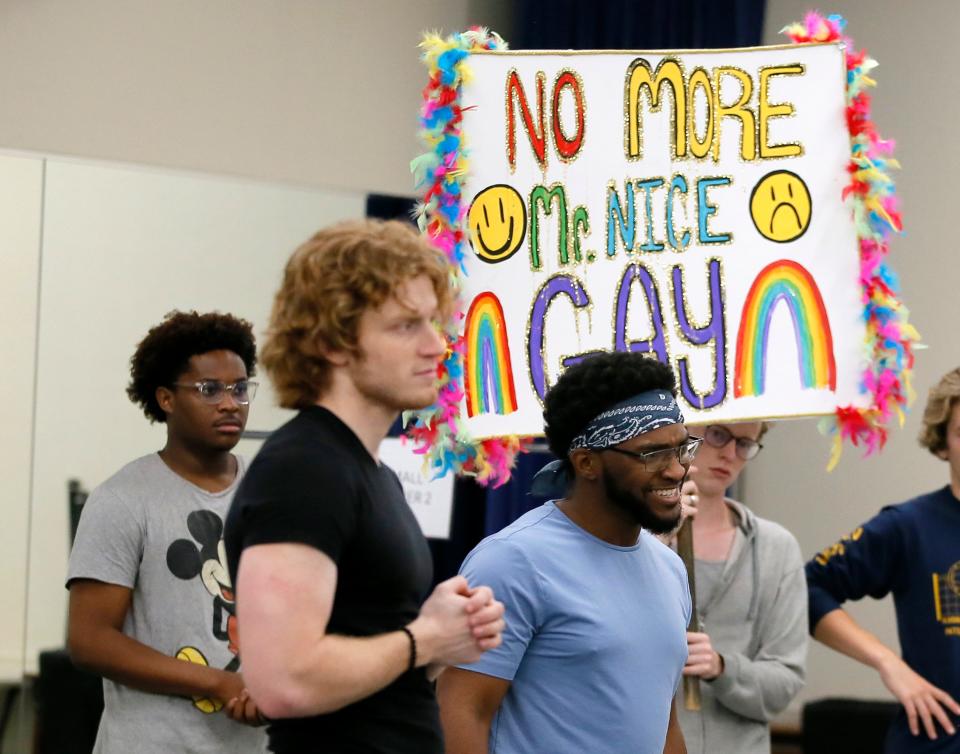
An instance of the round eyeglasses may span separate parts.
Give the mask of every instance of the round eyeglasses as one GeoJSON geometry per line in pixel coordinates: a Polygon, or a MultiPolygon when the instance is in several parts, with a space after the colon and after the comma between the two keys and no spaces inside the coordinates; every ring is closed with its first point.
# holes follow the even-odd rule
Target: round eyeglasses
{"type": "Polygon", "coordinates": [[[173,383],[176,387],[192,388],[196,389],[202,401],[211,405],[216,405],[220,403],[228,392],[234,401],[241,405],[247,405],[254,398],[259,383],[254,381],[242,380],[229,384],[214,380],[206,380],[193,383],[173,383]]]}
{"type": "Polygon", "coordinates": [[[675,458],[682,466],[687,467],[692,463],[697,450],[703,442],[702,438],[690,436],[687,441],[680,445],[652,451],[642,452],[631,451],[614,446],[603,448],[603,450],[616,452],[630,457],[642,465],[644,470],[651,473],[662,471],[670,466],[675,458]]]}
{"type": "Polygon", "coordinates": [[[738,458],[745,461],[752,459],[759,453],[763,446],[758,441],[745,437],[736,437],[725,427],[717,425],[711,425],[706,427],[703,438],[707,445],[717,449],[723,449],[731,440],[735,440],[735,453],[738,458]]]}

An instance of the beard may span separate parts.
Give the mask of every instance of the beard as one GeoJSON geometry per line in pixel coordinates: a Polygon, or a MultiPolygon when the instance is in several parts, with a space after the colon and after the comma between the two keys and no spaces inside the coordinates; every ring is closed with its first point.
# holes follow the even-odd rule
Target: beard
{"type": "Polygon", "coordinates": [[[607,498],[615,507],[628,514],[638,525],[654,534],[665,534],[674,530],[681,519],[681,506],[677,504],[675,515],[664,517],[656,513],[647,500],[647,494],[653,494],[650,487],[644,486],[636,493],[619,484],[605,469],[603,475],[603,486],[607,498]]]}
{"type": "Polygon", "coordinates": [[[376,370],[361,360],[350,374],[358,393],[369,403],[391,412],[398,413],[408,410],[418,410],[427,408],[437,401],[438,391],[435,386],[407,385],[385,370],[376,370]]]}

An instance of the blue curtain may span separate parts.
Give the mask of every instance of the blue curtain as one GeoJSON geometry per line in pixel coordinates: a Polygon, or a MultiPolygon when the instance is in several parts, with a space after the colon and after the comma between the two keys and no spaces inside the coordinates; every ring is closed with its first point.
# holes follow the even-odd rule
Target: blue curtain
{"type": "Polygon", "coordinates": [[[529,491],[533,477],[543,466],[555,457],[547,451],[534,451],[519,456],[510,482],[496,489],[489,490],[486,494],[486,509],[484,523],[484,534],[490,534],[500,530],[531,509],[542,504],[546,499],[530,495],[529,491]]]}
{"type": "Polygon", "coordinates": [[[639,50],[719,48],[760,45],[766,0],[550,0],[546,2],[534,0],[516,0],[515,32],[509,42],[513,49],[606,49],[639,50]]]}

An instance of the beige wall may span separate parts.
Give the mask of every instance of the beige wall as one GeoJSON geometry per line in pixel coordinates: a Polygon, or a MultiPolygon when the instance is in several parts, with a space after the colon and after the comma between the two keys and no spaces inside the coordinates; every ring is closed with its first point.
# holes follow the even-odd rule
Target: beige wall
{"type": "Polygon", "coordinates": [[[28,550],[29,501],[31,493],[31,463],[34,411],[36,335],[43,166],[40,160],[0,155],[0,298],[3,314],[0,318],[0,350],[7,366],[0,372],[0,511],[3,523],[0,527],[0,684],[19,679],[23,664],[22,650],[25,636],[26,583],[25,575],[28,550]]]}
{"type": "Polygon", "coordinates": [[[408,164],[418,147],[415,137],[419,93],[426,80],[416,47],[424,29],[458,30],[477,23],[502,29],[511,16],[506,0],[119,0],[1,0],[0,11],[0,100],[4,103],[0,134],[0,147],[159,165],[296,183],[406,194],[412,190],[408,164]]]}
{"type": "MultiPolygon", "coordinates": [[[[828,448],[812,421],[779,424],[768,436],[764,452],[752,465],[745,483],[745,498],[760,514],[780,521],[795,533],[807,558],[874,514],[880,507],[946,484],[948,467],[920,450],[915,441],[926,392],[943,372],[960,365],[956,324],[960,319],[960,299],[956,292],[959,265],[948,227],[955,210],[953,192],[945,186],[947,176],[958,166],[951,133],[960,109],[943,62],[957,44],[952,35],[960,20],[960,5],[944,0],[907,4],[891,0],[866,3],[853,0],[834,0],[829,9],[847,17],[847,33],[881,63],[872,75],[879,84],[873,91],[873,114],[881,133],[897,140],[897,156],[903,167],[896,175],[907,232],[893,242],[890,263],[900,277],[905,300],[929,350],[919,351],[913,380],[920,396],[903,430],[894,430],[883,455],[863,462],[857,453],[847,448],[839,468],[829,475],[824,471],[828,448]]],[[[888,694],[873,672],[816,645],[812,646],[807,685],[800,700],[830,695],[888,698],[888,694]]],[[[877,603],[869,599],[851,608],[854,616],[896,647],[895,623],[890,599],[877,603]]],[[[814,5],[806,0],[768,0],[765,44],[782,39],[776,32],[814,5]]]]}

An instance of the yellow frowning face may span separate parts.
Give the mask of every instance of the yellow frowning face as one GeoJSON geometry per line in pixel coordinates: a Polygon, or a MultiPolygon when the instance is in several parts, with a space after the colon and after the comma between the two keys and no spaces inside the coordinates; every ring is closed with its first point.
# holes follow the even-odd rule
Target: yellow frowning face
{"type": "Polygon", "coordinates": [[[468,221],[471,243],[476,254],[483,260],[490,263],[496,263],[506,260],[518,250],[523,241],[526,231],[527,214],[523,198],[513,187],[503,184],[495,184],[484,189],[476,195],[468,213],[468,221]]]}
{"type": "Polygon", "coordinates": [[[750,197],[750,214],[756,228],[765,238],[780,243],[790,242],[802,236],[809,226],[812,210],[812,204],[810,194],[803,180],[797,175],[789,171],[782,170],[769,173],[756,184],[750,197]]]}

